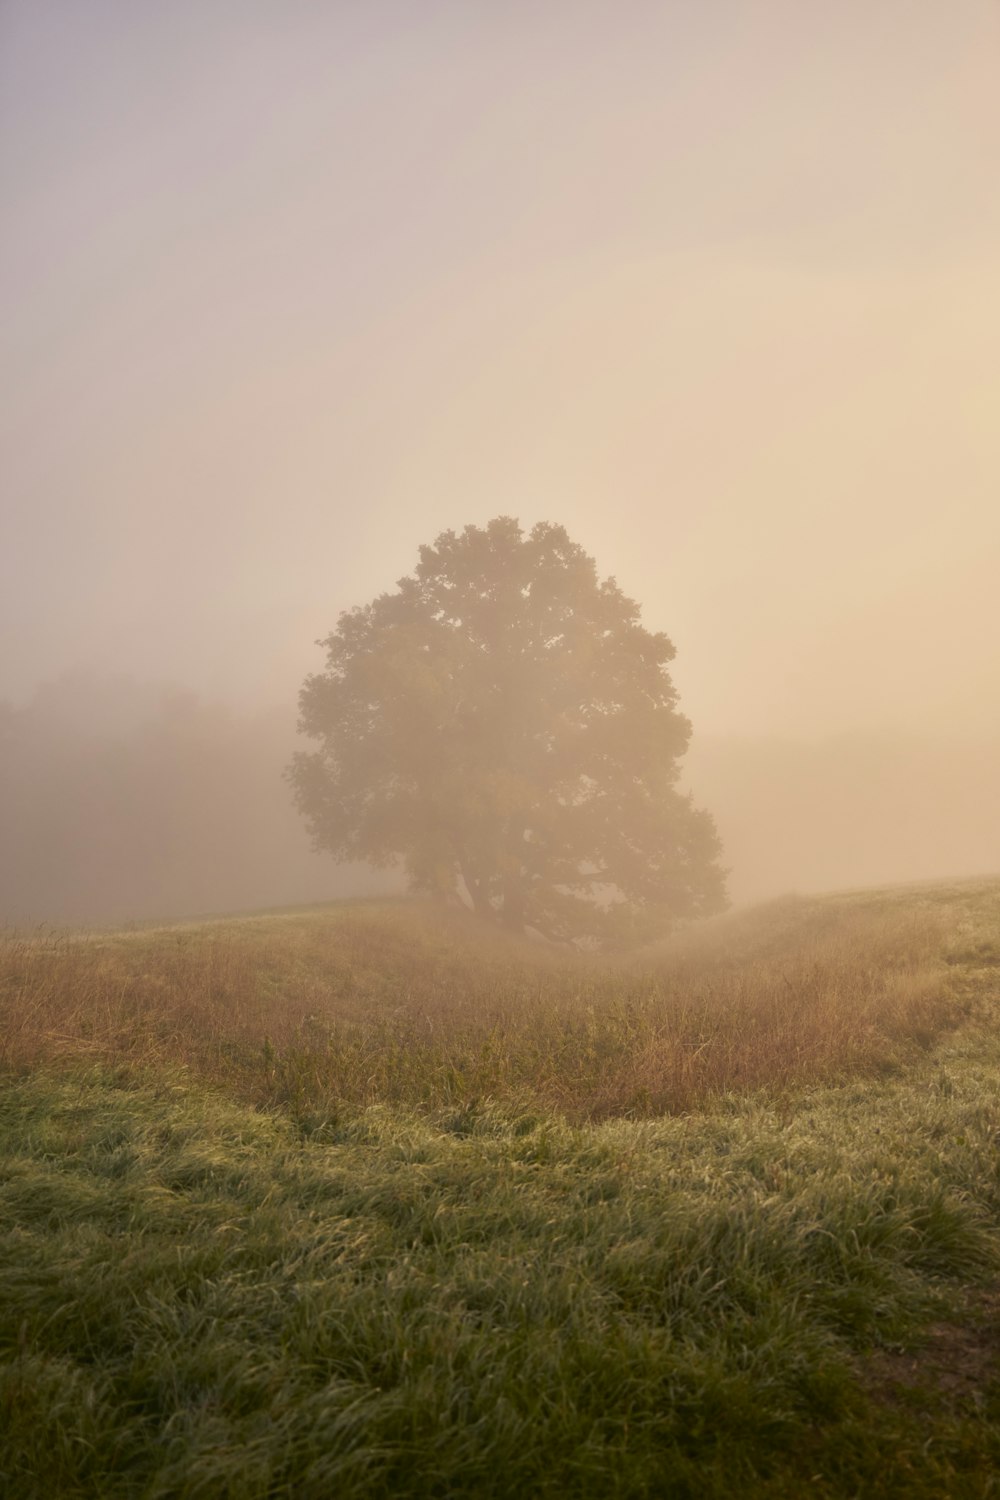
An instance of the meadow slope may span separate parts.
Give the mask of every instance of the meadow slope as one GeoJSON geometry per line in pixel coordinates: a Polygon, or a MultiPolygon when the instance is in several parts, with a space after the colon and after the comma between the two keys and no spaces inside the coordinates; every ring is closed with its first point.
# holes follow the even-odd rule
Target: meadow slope
{"type": "Polygon", "coordinates": [[[358,905],[117,933],[8,935],[0,955],[0,1234],[0,1486],[19,1496],[799,1495],[993,1495],[1000,1460],[1000,881],[771,904],[712,924],[625,960],[594,959],[490,939],[458,917],[404,905],[358,905]]]}

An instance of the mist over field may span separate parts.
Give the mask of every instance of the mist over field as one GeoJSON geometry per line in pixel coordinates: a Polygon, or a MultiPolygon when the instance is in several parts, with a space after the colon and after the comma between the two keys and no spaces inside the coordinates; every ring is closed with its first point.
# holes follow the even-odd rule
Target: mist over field
{"type": "MultiPolygon", "coordinates": [[[[294,708],[286,704],[249,712],[165,686],[80,674],[52,681],[0,717],[0,918],[13,923],[73,923],[178,917],[400,891],[399,873],[338,864],[313,851],[282,774],[295,744],[294,708]]],[[[858,733],[814,741],[696,735],[686,758],[685,782],[717,818],[733,901],[744,903],[784,894],[991,873],[1000,861],[1000,743],[988,741],[858,733]]]]}
{"type": "Polygon", "coordinates": [[[0,291],[6,311],[2,369],[0,918],[97,922],[291,903],[384,889],[394,878],[313,854],[281,773],[295,748],[295,696],[339,614],[390,589],[437,533],[502,514],[561,523],[678,649],[671,675],[694,731],[680,781],[717,820],[733,900],[1000,868],[1000,524],[995,352],[1000,336],[997,64],[1000,18],[990,5],[887,2],[873,10],[790,3],[614,7],[552,3],[530,14],[505,7],[185,3],[162,7],[11,0],[0,9],[0,291]]]}

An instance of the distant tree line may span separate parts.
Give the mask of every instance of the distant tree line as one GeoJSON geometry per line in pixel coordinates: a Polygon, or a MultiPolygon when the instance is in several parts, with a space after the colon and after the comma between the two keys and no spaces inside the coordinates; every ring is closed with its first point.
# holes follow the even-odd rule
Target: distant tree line
{"type": "Polygon", "coordinates": [[[24,706],[0,705],[0,920],[10,923],[100,921],[175,916],[323,899],[374,888],[371,872],[342,870],[313,854],[280,777],[294,734],[294,712],[238,713],[186,693],[127,681],[72,675],[43,686],[24,706]]]}

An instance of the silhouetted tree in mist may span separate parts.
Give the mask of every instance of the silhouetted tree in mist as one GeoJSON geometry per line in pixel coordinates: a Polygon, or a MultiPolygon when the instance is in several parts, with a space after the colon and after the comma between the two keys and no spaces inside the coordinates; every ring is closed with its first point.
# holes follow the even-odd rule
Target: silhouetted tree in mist
{"type": "Polygon", "coordinates": [[[296,755],[289,774],[316,844],[341,858],[385,865],[401,859],[413,889],[445,896],[464,893],[478,913],[518,931],[528,927],[559,939],[623,935],[680,917],[708,914],[726,905],[719,843],[712,819],[677,790],[678,766],[691,734],[666,667],[675,652],[667,637],[642,628],[638,608],[611,579],[599,581],[594,562],[559,526],[543,522],[526,535],[514,519],[504,517],[422,547],[416,572],[370,604],[343,614],[325,644],[328,669],[307,679],[300,696],[302,732],[320,742],[319,750],[296,755]]]}

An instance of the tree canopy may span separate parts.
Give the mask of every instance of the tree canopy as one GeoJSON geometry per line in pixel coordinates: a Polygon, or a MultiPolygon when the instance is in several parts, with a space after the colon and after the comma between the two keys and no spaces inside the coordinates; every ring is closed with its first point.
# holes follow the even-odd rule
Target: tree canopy
{"type": "Polygon", "coordinates": [[[643,628],[638,607],[557,524],[541,523],[526,534],[515,519],[501,516],[485,526],[446,532],[421,550],[415,572],[369,604],[345,612],[326,640],[327,670],[308,677],[300,694],[300,731],[319,742],[317,750],[297,754],[288,773],[316,845],[345,860],[403,864],[413,890],[462,898],[480,914],[518,931],[531,927],[552,938],[601,937],[719,910],[726,904],[719,842],[712,818],[678,790],[679,763],[691,735],[666,666],[676,654],[667,636],[643,628]]]}

